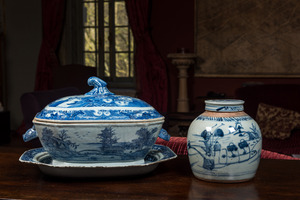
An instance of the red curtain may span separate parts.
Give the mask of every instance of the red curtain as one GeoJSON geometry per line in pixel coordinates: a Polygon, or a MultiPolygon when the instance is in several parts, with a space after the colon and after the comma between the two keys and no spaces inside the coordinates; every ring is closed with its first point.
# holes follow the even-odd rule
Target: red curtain
{"type": "Polygon", "coordinates": [[[38,60],[36,75],[35,86],[35,90],[44,90],[51,89],[53,85],[53,76],[52,72],[54,67],[58,67],[59,65],[58,56],[57,58],[56,51],[61,37],[65,8],[65,0],[42,0],[42,14],[43,36],[42,43],[40,49],[38,60]]]}
{"type": "Polygon", "coordinates": [[[138,98],[142,99],[150,104],[157,110],[162,113],[167,112],[168,92],[167,67],[163,60],[159,54],[152,40],[150,32],[149,14],[150,14],[149,0],[126,0],[126,7],[129,21],[133,34],[136,44],[135,65],[137,84],[138,94],[138,98]]]}

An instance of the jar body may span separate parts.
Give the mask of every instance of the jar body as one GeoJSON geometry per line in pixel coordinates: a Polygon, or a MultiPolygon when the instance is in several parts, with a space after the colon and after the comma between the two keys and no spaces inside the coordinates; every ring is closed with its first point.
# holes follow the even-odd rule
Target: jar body
{"type": "MultiPolygon", "coordinates": [[[[235,105],[225,106],[229,109],[221,112],[219,109],[224,106],[221,99],[219,105],[221,106],[213,107],[213,109],[208,109],[194,120],[189,127],[187,139],[188,143],[188,152],[190,164],[194,175],[198,178],[204,180],[216,182],[241,182],[246,181],[254,177],[257,169],[259,165],[262,146],[262,139],[259,127],[255,121],[241,109],[236,109],[235,105]]],[[[210,107],[207,102],[206,103],[206,107],[210,107]]]]}

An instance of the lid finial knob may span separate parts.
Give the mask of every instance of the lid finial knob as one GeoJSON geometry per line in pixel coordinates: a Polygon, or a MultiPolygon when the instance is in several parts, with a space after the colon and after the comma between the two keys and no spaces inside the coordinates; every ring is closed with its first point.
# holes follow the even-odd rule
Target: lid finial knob
{"type": "Polygon", "coordinates": [[[94,86],[94,89],[93,89],[87,93],[85,94],[88,95],[113,95],[113,93],[112,93],[108,90],[106,86],[107,84],[106,82],[97,77],[93,77],[95,76],[91,77],[90,77],[87,82],[89,86],[94,86]]]}

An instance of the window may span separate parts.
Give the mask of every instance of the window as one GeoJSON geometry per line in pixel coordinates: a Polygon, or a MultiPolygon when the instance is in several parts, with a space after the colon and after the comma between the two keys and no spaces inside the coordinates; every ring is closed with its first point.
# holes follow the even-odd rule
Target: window
{"type": "Polygon", "coordinates": [[[133,87],[134,85],[134,40],[128,21],[125,4],[125,0],[82,0],[83,30],[82,60],[84,65],[95,67],[97,66],[98,76],[102,78],[109,83],[116,86],[133,87]]]}

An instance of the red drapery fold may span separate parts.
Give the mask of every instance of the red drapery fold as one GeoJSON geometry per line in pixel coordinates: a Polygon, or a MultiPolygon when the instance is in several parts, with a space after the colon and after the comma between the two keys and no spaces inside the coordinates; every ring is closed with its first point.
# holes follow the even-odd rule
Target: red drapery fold
{"type": "Polygon", "coordinates": [[[133,34],[136,43],[135,66],[138,90],[138,97],[152,105],[155,109],[162,113],[167,112],[168,92],[167,68],[166,65],[156,49],[155,45],[153,43],[150,33],[150,26],[148,18],[150,13],[149,8],[149,0],[126,0],[126,7],[129,21],[133,34]]]}
{"type": "Polygon", "coordinates": [[[43,36],[42,43],[40,49],[36,73],[35,90],[44,90],[51,89],[53,85],[53,81],[52,72],[54,67],[58,67],[59,65],[58,56],[57,58],[56,52],[61,36],[63,24],[64,15],[65,7],[65,0],[42,0],[42,14],[43,36]]]}

